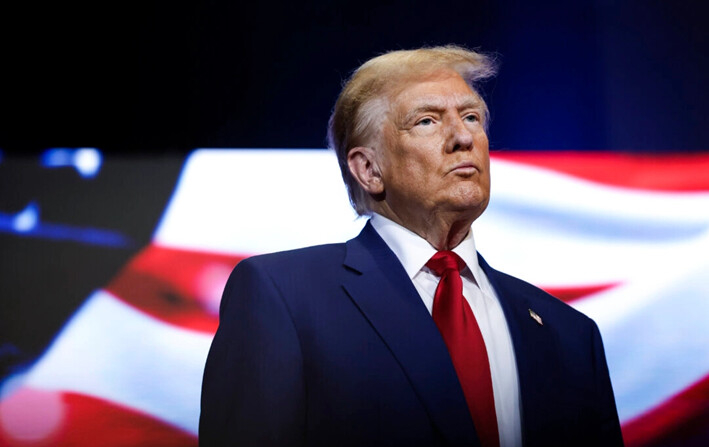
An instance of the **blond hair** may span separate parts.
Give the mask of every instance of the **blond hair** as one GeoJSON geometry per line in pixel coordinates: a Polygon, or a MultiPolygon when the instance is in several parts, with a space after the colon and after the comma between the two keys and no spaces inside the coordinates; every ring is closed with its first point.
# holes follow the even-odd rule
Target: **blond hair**
{"type": "MultiPolygon", "coordinates": [[[[476,94],[476,85],[479,81],[494,76],[496,69],[494,60],[487,56],[458,46],[449,45],[411,50],[392,51],[370,59],[359,67],[345,84],[337,100],[329,121],[328,134],[329,147],[336,152],[343,179],[347,187],[351,203],[358,215],[371,214],[370,197],[361,187],[350,172],[347,159],[350,149],[360,146],[371,146],[380,133],[389,104],[389,100],[403,84],[435,73],[445,69],[454,71],[462,77],[476,94]]],[[[489,112],[483,98],[483,125],[488,126],[489,112]]]]}

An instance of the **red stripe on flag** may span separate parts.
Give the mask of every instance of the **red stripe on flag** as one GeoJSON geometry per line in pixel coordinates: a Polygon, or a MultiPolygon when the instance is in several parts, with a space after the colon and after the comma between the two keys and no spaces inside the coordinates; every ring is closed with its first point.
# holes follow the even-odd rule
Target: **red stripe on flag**
{"type": "Polygon", "coordinates": [[[590,295],[610,289],[619,285],[619,283],[610,283],[606,284],[581,286],[565,287],[540,287],[548,293],[565,302],[570,302],[584,297],[590,295]]]}
{"type": "Polygon", "coordinates": [[[85,446],[122,447],[126,446],[143,447],[163,446],[168,447],[190,447],[197,446],[197,437],[165,423],[141,412],[104,400],[80,394],[46,391],[27,388],[22,388],[0,402],[0,447],[41,447],[45,446],[60,447],[80,447],[85,446]]]}
{"type": "Polygon", "coordinates": [[[687,445],[703,445],[709,435],[709,375],[701,380],[653,409],[623,424],[623,436],[627,447],[661,447],[687,445]]]}
{"type": "Polygon", "coordinates": [[[709,191],[709,154],[705,153],[679,155],[675,154],[645,154],[641,155],[600,152],[505,152],[491,152],[492,158],[535,166],[561,172],[585,179],[610,185],[661,191],[690,192],[709,191]]]}
{"type": "Polygon", "coordinates": [[[105,290],[138,309],[160,320],[182,327],[209,333],[215,332],[218,325],[218,308],[224,286],[233,267],[244,257],[170,248],[154,245],[149,245],[131,260],[108,285],[105,290]]]}

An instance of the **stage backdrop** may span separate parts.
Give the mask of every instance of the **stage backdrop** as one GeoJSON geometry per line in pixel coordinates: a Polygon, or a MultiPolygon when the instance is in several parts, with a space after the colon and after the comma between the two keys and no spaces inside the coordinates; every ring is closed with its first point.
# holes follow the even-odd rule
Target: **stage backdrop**
{"type": "MultiPolygon", "coordinates": [[[[94,149],[48,151],[40,158],[0,158],[0,437],[0,446],[196,446],[202,370],[215,328],[221,291],[233,266],[249,255],[344,240],[356,235],[365,222],[351,211],[333,153],[321,150],[197,150],[186,158],[104,158],[94,149]]],[[[487,212],[474,224],[477,247],[493,267],[535,283],[596,320],[602,333],[627,446],[697,446],[709,442],[709,154],[651,155],[587,152],[500,152],[492,153],[492,198],[487,212]]]]}

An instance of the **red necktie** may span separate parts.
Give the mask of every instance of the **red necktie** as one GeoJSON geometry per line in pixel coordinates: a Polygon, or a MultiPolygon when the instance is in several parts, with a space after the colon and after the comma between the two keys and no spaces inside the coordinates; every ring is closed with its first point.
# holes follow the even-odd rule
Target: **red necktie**
{"type": "Polygon", "coordinates": [[[460,271],[466,264],[458,255],[451,251],[439,251],[425,265],[441,278],[435,292],[432,315],[434,320],[440,331],[447,346],[466,399],[477,433],[483,447],[499,447],[499,441],[490,367],[485,344],[475,317],[467,301],[463,296],[463,287],[460,271]]]}

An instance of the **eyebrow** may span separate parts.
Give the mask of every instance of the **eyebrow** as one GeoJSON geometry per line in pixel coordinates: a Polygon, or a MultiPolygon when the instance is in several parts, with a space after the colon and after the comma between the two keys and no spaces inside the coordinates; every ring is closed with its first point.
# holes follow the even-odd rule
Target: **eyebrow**
{"type": "MultiPolygon", "coordinates": [[[[446,103],[438,98],[429,98],[423,97],[420,101],[421,105],[401,115],[402,118],[401,123],[408,123],[420,114],[428,112],[439,112],[446,109],[446,103]]],[[[456,106],[457,110],[472,109],[482,109],[482,101],[478,98],[474,96],[467,96],[456,106]]]]}

